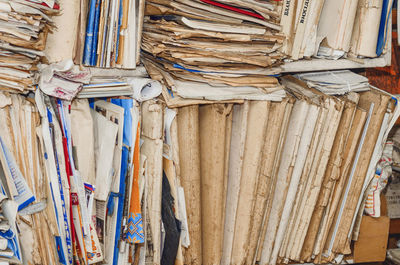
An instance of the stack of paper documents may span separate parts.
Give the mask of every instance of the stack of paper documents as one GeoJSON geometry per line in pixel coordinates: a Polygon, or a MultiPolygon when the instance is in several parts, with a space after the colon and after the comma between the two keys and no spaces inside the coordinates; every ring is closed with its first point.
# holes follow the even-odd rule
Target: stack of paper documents
{"type": "Polygon", "coordinates": [[[387,46],[390,41],[391,28],[390,28],[392,12],[393,0],[368,1],[364,0],[359,0],[358,3],[357,13],[355,19],[354,27],[352,35],[350,52],[351,52],[353,56],[364,57],[376,57],[387,51],[387,46]]]}
{"type": "MultiPolygon", "coordinates": [[[[152,0],[147,2],[144,21],[142,47],[145,66],[154,79],[156,75],[152,69],[156,69],[161,72],[167,72],[170,76],[165,78],[166,85],[170,90],[173,85],[167,78],[177,80],[189,88],[193,83],[204,83],[198,86],[211,85],[216,90],[222,90],[224,86],[232,89],[249,86],[258,88],[266,93],[276,89],[278,85],[277,79],[270,77],[280,71],[277,67],[281,63],[283,55],[279,50],[285,38],[279,32],[280,3],[276,1],[252,2],[239,0],[218,2],[206,0],[196,1],[191,0],[167,1],[152,0]]],[[[191,98],[189,90],[185,95],[177,91],[178,96],[191,98]]],[[[209,98],[207,91],[204,98],[209,98]]],[[[192,98],[198,98],[197,94],[192,98]]]]}
{"type": "Polygon", "coordinates": [[[104,97],[121,96],[125,95],[126,96],[133,95],[133,90],[131,86],[124,80],[118,79],[112,79],[106,78],[108,79],[98,80],[100,79],[91,80],[91,83],[87,85],[84,85],[81,91],[78,95],[78,98],[83,98],[104,97]]]}
{"type": "Polygon", "coordinates": [[[45,55],[43,51],[45,48],[48,32],[55,26],[52,22],[51,16],[57,14],[60,8],[56,1],[38,1],[18,0],[0,1],[0,90],[16,92],[26,92],[30,90],[34,90],[37,79],[35,72],[37,69],[37,65],[45,55]]]}
{"type": "Polygon", "coordinates": [[[296,60],[304,58],[317,57],[336,59],[343,57],[368,57],[375,58],[386,52],[389,41],[387,36],[390,34],[391,12],[393,0],[375,0],[373,1],[365,0],[285,0],[283,5],[280,23],[282,27],[282,32],[286,38],[282,50],[286,54],[293,60],[296,60]]]}
{"type": "Polygon", "coordinates": [[[102,97],[125,96],[130,96],[139,102],[145,101],[156,97],[160,95],[162,90],[161,84],[157,81],[149,78],[143,77],[126,77],[114,78],[101,76],[97,76],[91,78],[90,84],[84,85],[81,92],[76,96],[79,98],[95,98],[102,97]]]}
{"type": "MultiPolygon", "coordinates": [[[[18,263],[55,264],[117,264],[132,262],[136,264],[252,264],[256,261],[261,265],[295,262],[334,262],[351,253],[350,242],[357,239],[365,194],[372,179],[390,129],[400,114],[400,106],[393,96],[374,88],[361,92],[352,91],[340,96],[331,96],[315,88],[343,84],[342,80],[350,80],[351,87],[366,80],[347,72],[331,77],[310,74],[300,78],[288,75],[281,78],[286,93],[271,92],[264,95],[275,96],[247,100],[245,92],[238,98],[217,102],[184,100],[187,105],[170,110],[158,95],[163,92],[160,82],[142,77],[93,77],[80,94],[91,99],[66,100],[46,95],[39,89],[34,98],[0,92],[0,136],[0,201],[7,224],[0,213],[0,254],[18,263]],[[117,94],[127,92],[127,96],[107,97],[114,89],[117,94]],[[1,233],[8,241],[6,247],[1,233]]],[[[212,95],[212,91],[200,86],[201,82],[185,83],[193,86],[192,96],[202,90],[212,95]]],[[[180,80],[174,80],[179,90],[180,80]]]]}
{"type": "Polygon", "coordinates": [[[342,70],[340,71],[331,71],[319,72],[305,73],[297,74],[296,77],[303,81],[307,83],[307,85],[320,91],[328,95],[341,95],[346,94],[352,92],[361,92],[370,90],[370,86],[368,80],[365,76],[359,75],[349,70],[342,70]]]}
{"type": "Polygon", "coordinates": [[[367,185],[373,176],[383,145],[390,129],[399,116],[400,110],[392,96],[374,88],[360,93],[351,92],[344,96],[330,96],[310,87],[304,82],[292,76],[286,76],[281,80],[289,95],[280,101],[245,101],[241,104],[213,104],[195,105],[178,108],[179,162],[180,182],[184,189],[188,214],[188,229],[192,244],[185,251],[184,263],[215,264],[277,264],[293,262],[332,262],[337,258],[351,253],[350,243],[358,228],[358,218],[367,185]]]}
{"type": "Polygon", "coordinates": [[[85,38],[79,38],[78,40],[83,48],[83,54],[82,63],[87,66],[130,68],[135,68],[139,63],[139,56],[144,7],[144,0],[137,1],[129,0],[92,0],[86,1],[88,6],[81,7],[81,16],[83,16],[83,22],[87,21],[85,38]]]}
{"type": "Polygon", "coordinates": [[[190,72],[184,73],[187,70],[183,70],[182,74],[168,71],[160,65],[151,60],[143,59],[145,65],[151,78],[159,81],[163,86],[162,94],[166,102],[169,107],[174,107],[194,104],[209,103],[219,101],[235,101],[244,99],[263,100],[280,100],[285,96],[285,92],[275,76],[268,76],[270,69],[260,69],[254,72],[244,69],[243,71],[237,70],[225,72],[218,72],[208,73],[198,72],[192,75],[190,72]],[[208,75],[211,79],[205,79],[208,75]]]}

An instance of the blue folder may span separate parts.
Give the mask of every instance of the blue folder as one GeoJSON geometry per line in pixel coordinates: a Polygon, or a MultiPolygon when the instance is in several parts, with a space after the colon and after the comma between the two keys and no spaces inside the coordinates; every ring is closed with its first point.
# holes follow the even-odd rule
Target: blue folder
{"type": "Polygon", "coordinates": [[[86,33],[84,51],[83,60],[83,64],[86,65],[91,65],[91,61],[93,45],[94,29],[95,19],[96,5],[96,1],[98,0],[91,0],[89,8],[88,18],[87,22],[86,33]]]}
{"type": "Polygon", "coordinates": [[[133,99],[112,99],[111,103],[115,104],[124,108],[124,116],[123,139],[123,143],[121,165],[120,180],[119,193],[111,199],[115,201],[115,197],[118,197],[118,201],[116,213],[117,213],[116,232],[114,247],[113,265],[118,265],[119,249],[119,241],[121,240],[122,224],[124,205],[125,201],[125,197],[126,181],[125,181],[129,166],[129,153],[132,146],[132,119],[131,110],[133,107],[133,99]]]}
{"type": "Polygon", "coordinates": [[[389,4],[390,0],[383,0],[383,4],[381,17],[379,29],[376,51],[377,56],[381,55],[385,47],[387,40],[389,26],[388,25],[391,15],[392,8],[393,6],[393,1],[391,6],[389,6],[389,4]]]}

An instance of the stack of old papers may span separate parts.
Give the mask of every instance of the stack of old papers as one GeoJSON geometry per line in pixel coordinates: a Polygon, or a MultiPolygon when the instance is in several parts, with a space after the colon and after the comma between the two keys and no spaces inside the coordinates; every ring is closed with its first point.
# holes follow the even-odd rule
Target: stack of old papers
{"type": "MultiPolygon", "coordinates": [[[[0,237],[0,260],[9,260],[14,264],[92,264],[96,263],[109,264],[127,263],[129,259],[138,261],[139,257],[132,257],[132,253],[146,252],[141,207],[147,207],[144,191],[149,189],[143,180],[146,164],[140,164],[139,142],[144,140],[143,149],[152,144],[153,139],[146,140],[140,136],[141,128],[145,129],[147,123],[140,120],[139,105],[131,98],[92,101],[92,109],[86,99],[76,99],[72,102],[48,96],[37,90],[34,99],[0,92],[0,123],[5,126],[0,126],[0,182],[1,186],[0,237]]],[[[149,216],[157,206],[151,204],[149,216]]],[[[153,157],[143,160],[151,164],[153,157]]]]}
{"type": "Polygon", "coordinates": [[[137,1],[129,0],[89,0],[85,6],[81,6],[81,28],[85,25],[86,30],[83,37],[81,31],[78,40],[80,46],[83,47],[82,61],[80,62],[87,66],[129,68],[135,68],[139,63],[139,57],[144,7],[144,0],[137,1]]]}
{"type": "Polygon", "coordinates": [[[3,232],[10,228],[16,236],[10,239],[21,243],[22,255],[4,248],[11,258],[34,264],[72,264],[79,260],[81,264],[115,264],[132,262],[136,264],[270,264],[297,262],[339,262],[351,252],[351,241],[357,240],[366,192],[380,158],[390,129],[400,114],[400,106],[393,96],[375,88],[361,92],[350,92],[340,96],[328,95],[308,85],[310,81],[320,86],[320,78],[305,77],[306,82],[290,75],[280,78],[287,94],[273,99],[242,100],[211,103],[204,100],[199,104],[191,102],[184,107],[168,108],[160,96],[162,85],[157,81],[142,77],[92,77],[79,94],[91,99],[61,99],[37,90],[34,98],[0,92],[0,149],[2,195],[14,204],[14,217],[4,228],[0,213],[0,253],[3,232]],[[120,93],[126,92],[129,96],[107,97],[113,88],[120,93]],[[11,225],[17,221],[18,231],[11,225]]]}
{"type": "Polygon", "coordinates": [[[52,22],[51,16],[58,13],[59,7],[56,1],[38,1],[16,0],[0,1],[0,90],[16,92],[25,92],[35,89],[36,79],[35,71],[37,70],[37,65],[45,55],[43,51],[45,47],[48,33],[54,26],[52,22]]]}
{"type": "Polygon", "coordinates": [[[324,0],[320,1],[316,0],[285,0],[281,15],[281,20],[282,32],[286,38],[282,51],[289,56],[293,60],[297,60],[302,58],[317,57],[336,59],[343,57],[377,57],[386,52],[389,41],[387,36],[390,34],[391,12],[393,0],[376,1],[362,0],[358,1],[348,0],[324,0]]]}
{"type": "Polygon", "coordinates": [[[235,90],[241,95],[248,95],[256,91],[266,94],[280,89],[277,79],[271,76],[279,72],[278,67],[284,55],[279,50],[284,40],[284,36],[279,33],[280,29],[279,21],[281,4],[276,1],[259,2],[253,1],[229,1],[219,2],[206,0],[202,1],[185,0],[173,1],[165,1],[154,0],[146,2],[142,48],[144,52],[144,63],[151,76],[156,79],[161,80],[171,93],[184,98],[198,99],[202,94],[187,90],[195,84],[199,86],[196,90],[200,91],[204,90],[204,99],[210,99],[215,95],[215,99],[232,98],[235,90]],[[214,91],[211,95],[208,91],[214,91]],[[247,88],[252,87],[253,91],[247,88]]]}
{"type": "Polygon", "coordinates": [[[162,90],[162,86],[158,81],[143,77],[125,77],[115,78],[100,76],[96,76],[91,79],[90,84],[83,85],[82,89],[77,96],[79,98],[95,98],[102,97],[125,96],[129,96],[133,98],[139,102],[142,102],[156,97],[160,95],[162,90]]]}
{"type": "Polygon", "coordinates": [[[132,88],[125,80],[117,79],[112,79],[106,78],[102,79],[96,78],[97,79],[92,79],[90,84],[84,85],[81,91],[77,96],[79,98],[105,97],[118,96],[118,95],[123,96],[128,96],[133,94],[132,88]]]}
{"type": "Polygon", "coordinates": [[[297,78],[306,82],[308,86],[317,89],[322,92],[329,95],[341,95],[352,92],[361,92],[370,90],[370,86],[368,80],[365,76],[359,75],[349,70],[343,70],[339,71],[329,71],[321,72],[303,73],[295,75],[297,78]]]}
{"type": "Polygon", "coordinates": [[[195,105],[178,108],[179,160],[176,165],[180,173],[180,182],[184,189],[188,214],[188,226],[191,244],[185,251],[185,263],[206,264],[276,264],[294,262],[340,262],[345,254],[351,254],[350,241],[356,240],[360,214],[364,195],[378,162],[387,134],[399,116],[400,110],[392,96],[376,89],[359,93],[351,92],[344,96],[334,97],[307,86],[305,82],[291,76],[285,76],[281,81],[290,96],[279,102],[269,101],[246,101],[242,104],[215,104],[195,105]]]}

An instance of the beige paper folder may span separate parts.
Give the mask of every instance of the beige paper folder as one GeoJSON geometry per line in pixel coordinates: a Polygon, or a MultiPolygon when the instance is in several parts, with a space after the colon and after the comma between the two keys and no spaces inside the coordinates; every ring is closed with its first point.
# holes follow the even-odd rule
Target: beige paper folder
{"type": "Polygon", "coordinates": [[[247,129],[245,147],[243,157],[243,164],[241,176],[240,189],[238,199],[237,209],[231,260],[231,264],[244,264],[249,251],[248,249],[251,238],[249,237],[254,216],[254,208],[256,200],[257,188],[259,173],[261,169],[261,163],[262,151],[265,140],[266,131],[268,124],[268,118],[271,102],[267,101],[251,101],[249,107],[247,129]]]}
{"type": "Polygon", "coordinates": [[[162,160],[163,144],[162,140],[163,116],[163,111],[162,104],[154,100],[143,102],[142,109],[142,134],[143,144],[141,147],[142,154],[146,156],[147,160],[146,175],[147,208],[151,231],[151,237],[153,245],[153,264],[160,264],[161,260],[161,207],[162,185],[162,177],[163,173],[162,160]]]}
{"type": "Polygon", "coordinates": [[[180,173],[181,179],[181,184],[185,193],[185,200],[188,219],[189,232],[191,243],[189,247],[185,251],[185,262],[196,265],[202,265],[202,241],[201,218],[201,194],[200,189],[201,185],[200,172],[200,147],[199,124],[199,105],[194,105],[192,106],[184,107],[180,108],[177,117],[179,149],[180,173]]]}
{"type": "Polygon", "coordinates": [[[220,262],[222,254],[224,214],[225,196],[225,156],[226,120],[232,109],[232,105],[217,104],[200,106],[199,112],[200,122],[200,144],[201,166],[201,181],[202,219],[201,223],[202,227],[202,255],[203,264],[208,265],[216,264],[220,262]]]}

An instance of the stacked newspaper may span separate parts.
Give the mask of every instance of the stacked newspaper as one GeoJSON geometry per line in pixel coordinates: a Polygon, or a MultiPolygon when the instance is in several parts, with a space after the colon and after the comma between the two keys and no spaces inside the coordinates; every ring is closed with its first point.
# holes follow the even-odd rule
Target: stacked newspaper
{"type": "Polygon", "coordinates": [[[38,1],[16,0],[0,1],[0,90],[16,92],[26,92],[35,89],[37,65],[45,55],[43,51],[45,50],[47,36],[54,26],[51,16],[57,14],[59,10],[59,6],[57,1],[38,1]]]}

